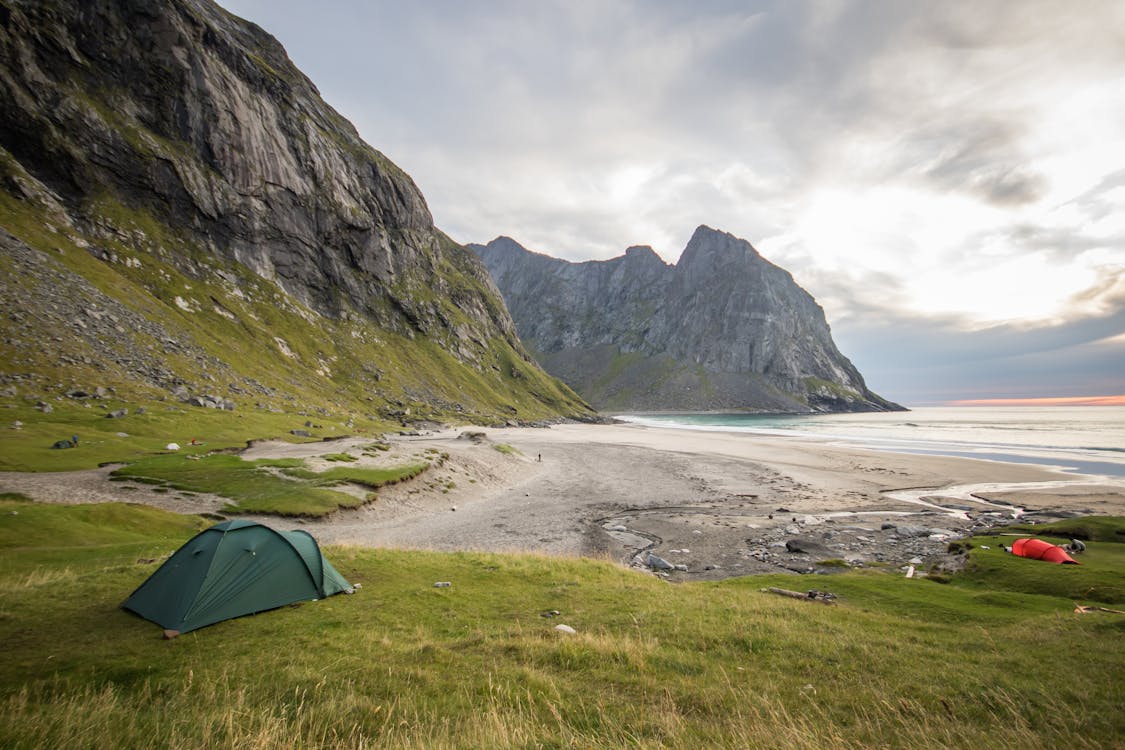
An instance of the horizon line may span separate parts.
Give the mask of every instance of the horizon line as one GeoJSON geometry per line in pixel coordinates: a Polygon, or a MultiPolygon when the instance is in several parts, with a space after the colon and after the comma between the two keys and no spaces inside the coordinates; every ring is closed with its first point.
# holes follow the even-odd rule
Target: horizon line
{"type": "Polygon", "coordinates": [[[946,402],[950,406],[1125,406],[1125,394],[1119,395],[1062,397],[1012,398],[968,399],[946,402]]]}

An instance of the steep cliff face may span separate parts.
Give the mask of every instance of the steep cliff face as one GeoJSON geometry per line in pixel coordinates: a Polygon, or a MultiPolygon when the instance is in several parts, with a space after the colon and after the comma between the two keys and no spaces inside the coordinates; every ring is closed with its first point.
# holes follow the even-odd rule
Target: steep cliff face
{"type": "MultiPolygon", "coordinates": [[[[220,339],[243,336],[262,315],[243,306],[264,303],[292,314],[288,321],[343,335],[304,355],[312,371],[340,370],[320,365],[343,358],[356,361],[347,371],[379,372],[383,391],[399,368],[398,400],[411,376],[416,399],[489,410],[498,404],[517,411],[535,401],[547,411],[585,411],[579,400],[541,374],[525,353],[499,296],[478,259],[435,228],[422,194],[406,174],[361,140],[353,127],[321,99],[314,85],[292,65],[281,45],[264,31],[205,0],[0,0],[0,149],[1,219],[14,240],[36,249],[78,248],[112,267],[119,278],[110,280],[99,270],[99,289],[108,296],[152,297],[179,312],[200,312],[178,335],[220,339]],[[206,285],[219,295],[191,302],[206,285]],[[370,345],[363,351],[348,351],[348,339],[370,345]],[[195,284],[195,295],[172,289],[195,284]]],[[[89,278],[82,259],[64,254],[68,270],[89,278]]],[[[263,344],[277,350],[276,337],[262,324],[263,344]]]]}
{"type": "Polygon", "coordinates": [[[835,347],[822,309],[785,271],[764,260],[748,242],[704,226],[697,229],[676,265],[667,265],[648,247],[634,247],[616,259],[575,264],[529,252],[509,238],[499,238],[485,246],[471,246],[480,254],[504,296],[524,342],[536,351],[543,364],[598,407],[617,410],[867,411],[901,409],[869,391],[857,369],[835,347]]]}

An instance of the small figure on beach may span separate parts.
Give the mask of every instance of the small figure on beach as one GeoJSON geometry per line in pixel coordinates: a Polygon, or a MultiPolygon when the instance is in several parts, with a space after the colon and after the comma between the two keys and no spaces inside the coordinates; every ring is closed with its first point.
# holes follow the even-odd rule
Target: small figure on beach
{"type": "Polygon", "coordinates": [[[77,435],[75,435],[77,434],[73,435],[71,440],[73,448],[74,447],[78,447],[79,443],[79,439],[77,435]]]}
{"type": "Polygon", "coordinates": [[[542,458],[541,453],[538,453],[537,456],[537,461],[540,462],[541,462],[542,458]]]}

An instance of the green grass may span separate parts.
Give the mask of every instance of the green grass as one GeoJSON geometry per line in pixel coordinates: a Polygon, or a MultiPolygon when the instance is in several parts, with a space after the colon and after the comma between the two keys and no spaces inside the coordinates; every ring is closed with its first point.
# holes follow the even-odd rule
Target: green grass
{"type": "Polygon", "coordinates": [[[300,468],[285,469],[283,473],[292,477],[308,480],[315,486],[330,486],[342,483],[352,483],[375,489],[415,478],[429,468],[430,464],[424,462],[389,468],[335,467],[327,470],[316,472],[300,468]]]}
{"type": "Polygon", "coordinates": [[[1028,536],[1044,535],[1056,538],[1116,542],[1125,542],[1125,518],[1115,517],[1087,516],[1078,518],[1067,519],[1046,524],[1028,524],[1020,523],[994,531],[998,534],[1016,533],[1028,536]]]}
{"type": "Polygon", "coordinates": [[[372,469],[357,467],[336,467],[319,473],[307,470],[300,459],[263,459],[247,461],[230,454],[198,456],[170,454],[149,457],[115,470],[111,476],[116,479],[165,484],[172,489],[201,493],[213,493],[229,499],[230,503],[224,510],[228,512],[265,513],[289,516],[325,516],[341,508],[358,507],[369,500],[327,488],[347,481],[373,489],[416,476],[429,467],[424,463],[384,469],[372,469]]]}
{"type": "Polygon", "coordinates": [[[1088,603],[1125,605],[1125,543],[1125,535],[1117,533],[1125,528],[1125,519],[1113,517],[1068,520],[1056,523],[1033,526],[1020,525],[997,530],[985,536],[974,537],[970,541],[974,545],[964,572],[953,580],[953,584],[970,589],[1052,595],[1088,603]],[[1015,556],[1000,549],[999,542],[1009,547],[1016,538],[1033,536],[1055,544],[1064,544],[1080,533],[1088,539],[1086,552],[1073,556],[1081,565],[1061,565],[1015,556]]]}
{"type": "Polygon", "coordinates": [[[358,460],[358,458],[347,453],[332,453],[330,454],[326,454],[320,457],[323,459],[330,462],[354,462],[358,460]]]}
{"type": "Polygon", "coordinates": [[[520,455],[520,451],[510,444],[502,443],[498,443],[493,445],[494,450],[506,455],[520,455]]]}
{"type": "MultiPolygon", "coordinates": [[[[299,425],[292,416],[252,408],[232,413],[152,400],[143,402],[110,400],[86,408],[68,399],[53,402],[54,411],[47,415],[25,403],[4,411],[6,422],[22,421],[21,430],[0,428],[0,471],[68,471],[93,468],[106,463],[121,463],[164,452],[167,444],[174,442],[181,446],[180,454],[199,454],[219,449],[245,447],[248,436],[292,439],[288,431],[299,425]],[[79,435],[79,447],[71,449],[51,449],[52,443],[79,435]],[[130,407],[130,415],[121,419],[106,419],[105,412],[122,406],[130,407]],[[137,405],[145,406],[145,414],[136,414],[137,405]],[[191,438],[196,438],[202,445],[190,446],[191,438]]],[[[325,420],[322,434],[338,436],[356,432],[341,420],[325,420]]],[[[379,423],[368,423],[362,430],[380,430],[379,423]]]]}
{"type": "Polygon", "coordinates": [[[877,747],[934,748],[1119,747],[1125,734],[1121,674],[1125,673],[1125,632],[1120,615],[1076,615],[1070,598],[935,583],[876,571],[847,572],[827,578],[755,577],[677,586],[599,561],[536,556],[330,548],[325,553],[347,579],[364,584],[358,593],[228,621],[167,642],[159,639],[159,627],[118,609],[120,602],[173,550],[196,531],[196,521],[133,506],[36,507],[33,519],[25,502],[0,501],[0,641],[0,747],[84,747],[475,748],[491,747],[594,748],[826,748],[877,747]],[[767,584],[795,588],[798,580],[839,594],[838,607],[814,605],[759,592],[767,584]],[[561,621],[579,631],[570,637],[552,630],[561,621]]]}

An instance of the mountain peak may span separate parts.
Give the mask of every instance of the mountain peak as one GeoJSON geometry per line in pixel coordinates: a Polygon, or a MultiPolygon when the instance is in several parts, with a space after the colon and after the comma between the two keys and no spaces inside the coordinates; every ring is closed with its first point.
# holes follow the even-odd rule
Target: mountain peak
{"type": "Polygon", "coordinates": [[[770,412],[877,411],[899,408],[869,391],[857,369],[835,348],[822,308],[785,271],[763,259],[749,242],[706,226],[698,227],[676,266],[666,265],[650,247],[635,246],[611,261],[572,263],[560,260],[515,263],[496,252],[481,253],[515,320],[518,332],[550,372],[563,379],[594,405],[607,410],[636,411],[684,410],[688,411],[741,410],[770,412]]]}
{"type": "Polygon", "coordinates": [[[654,250],[651,246],[645,245],[635,245],[626,249],[624,257],[631,263],[643,263],[648,264],[655,263],[663,266],[667,265],[654,250]]]}
{"type": "Polygon", "coordinates": [[[714,229],[705,225],[700,225],[693,234],[681,256],[679,265],[707,264],[712,265],[762,258],[751,243],[726,232],[714,229]]]}

